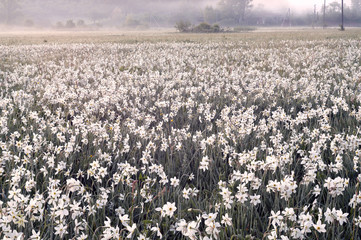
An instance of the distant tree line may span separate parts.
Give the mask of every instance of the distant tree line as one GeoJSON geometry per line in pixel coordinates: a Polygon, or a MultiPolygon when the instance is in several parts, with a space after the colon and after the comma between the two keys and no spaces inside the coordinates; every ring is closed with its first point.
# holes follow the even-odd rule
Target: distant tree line
{"type": "MultiPolygon", "coordinates": [[[[299,14],[290,9],[275,13],[259,6],[254,6],[254,0],[214,0],[215,4],[207,6],[208,0],[199,0],[196,4],[189,0],[70,0],[0,0],[0,24],[13,25],[20,25],[28,27],[44,25],[60,29],[79,29],[95,27],[113,27],[142,29],[152,27],[174,27],[176,23],[190,23],[189,29],[185,31],[197,31],[195,27],[203,23],[199,28],[205,31],[218,31],[218,28],[234,27],[243,28],[247,26],[323,26],[324,22],[328,26],[336,26],[340,25],[341,0],[326,0],[326,7],[318,5],[315,11],[311,10],[307,13],[299,14]]],[[[345,26],[361,26],[361,0],[352,0],[351,5],[344,5],[345,26]]]]}
{"type": "MultiPolygon", "coordinates": [[[[326,1],[326,5],[325,12],[323,5],[311,12],[303,14],[294,14],[292,9],[279,13],[274,13],[266,9],[256,8],[252,6],[252,0],[221,0],[216,7],[208,6],[203,10],[203,16],[204,22],[212,24],[216,23],[222,26],[240,26],[244,25],[259,26],[308,26],[322,26],[324,20],[326,25],[327,26],[336,26],[340,24],[341,8],[341,1],[326,1]],[[325,15],[323,19],[323,11],[325,15]]],[[[352,6],[344,5],[344,9],[345,23],[349,25],[361,26],[361,0],[352,0],[352,6]]]]}

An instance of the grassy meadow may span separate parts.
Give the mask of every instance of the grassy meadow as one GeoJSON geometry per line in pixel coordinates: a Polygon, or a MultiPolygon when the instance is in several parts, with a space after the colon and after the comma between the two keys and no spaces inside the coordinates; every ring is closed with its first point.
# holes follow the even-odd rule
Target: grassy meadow
{"type": "Polygon", "coordinates": [[[344,32],[333,29],[261,29],[250,33],[184,34],[167,31],[145,32],[1,32],[0,38],[0,239],[203,239],[361,239],[361,173],[361,29],[348,29],[344,32]]]}

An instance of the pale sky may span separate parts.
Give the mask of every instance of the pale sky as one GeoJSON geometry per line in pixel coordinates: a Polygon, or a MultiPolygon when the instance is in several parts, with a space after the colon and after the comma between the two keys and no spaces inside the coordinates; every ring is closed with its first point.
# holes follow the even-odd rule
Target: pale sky
{"type": "MultiPolygon", "coordinates": [[[[254,0],[252,4],[256,7],[260,4],[264,5],[265,8],[275,10],[282,9],[282,8],[286,9],[291,8],[291,11],[296,12],[300,11],[311,10],[311,12],[315,5],[315,3],[318,10],[323,6],[324,0],[254,0]]],[[[341,3],[341,0],[326,0],[326,5],[327,5],[332,2],[336,1],[340,3],[341,3]]],[[[351,5],[351,0],[344,0],[344,4],[351,5]]]]}

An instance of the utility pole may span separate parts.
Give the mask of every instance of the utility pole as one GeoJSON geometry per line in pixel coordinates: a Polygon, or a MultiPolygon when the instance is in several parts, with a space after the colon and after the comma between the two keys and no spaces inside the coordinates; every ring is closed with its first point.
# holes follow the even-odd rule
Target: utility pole
{"type": "Polygon", "coordinates": [[[282,25],[283,27],[287,25],[289,27],[291,27],[291,9],[289,8],[285,17],[282,21],[282,25]]]}
{"type": "Polygon", "coordinates": [[[345,30],[344,25],[344,3],[343,5],[344,0],[341,0],[341,6],[342,16],[341,31],[344,31],[345,30]]]}
{"type": "Polygon", "coordinates": [[[313,22],[312,27],[315,28],[316,18],[316,3],[314,6],[314,11],[313,22]]]}
{"type": "Polygon", "coordinates": [[[326,0],[324,0],[323,11],[323,27],[325,30],[326,26],[325,20],[326,6],[326,0]]]}

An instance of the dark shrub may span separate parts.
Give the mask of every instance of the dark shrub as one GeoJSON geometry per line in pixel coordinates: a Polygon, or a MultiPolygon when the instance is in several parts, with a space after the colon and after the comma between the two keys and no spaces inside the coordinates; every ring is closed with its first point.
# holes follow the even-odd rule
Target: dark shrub
{"type": "Polygon", "coordinates": [[[183,20],[179,21],[178,21],[175,26],[176,29],[180,32],[190,32],[192,30],[191,27],[191,23],[187,21],[181,21],[183,20]]]}

